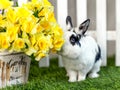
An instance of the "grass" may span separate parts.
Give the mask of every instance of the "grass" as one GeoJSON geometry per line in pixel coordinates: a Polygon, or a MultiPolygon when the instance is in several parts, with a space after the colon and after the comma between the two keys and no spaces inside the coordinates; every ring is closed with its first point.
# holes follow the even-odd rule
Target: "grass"
{"type": "Polygon", "coordinates": [[[114,57],[110,58],[107,59],[109,59],[108,66],[106,67],[102,67],[100,73],[99,71],[100,77],[98,78],[92,79],[88,78],[84,81],[79,82],[71,83],[68,82],[68,77],[64,76],[66,75],[65,69],[63,68],[58,67],[58,63],[57,59],[55,59],[51,60],[51,64],[49,68],[48,67],[44,68],[39,68],[38,66],[38,62],[33,60],[31,63],[29,78],[28,83],[23,85],[16,85],[11,87],[7,87],[1,90],[120,90],[120,67],[115,67],[114,64],[114,57]]]}

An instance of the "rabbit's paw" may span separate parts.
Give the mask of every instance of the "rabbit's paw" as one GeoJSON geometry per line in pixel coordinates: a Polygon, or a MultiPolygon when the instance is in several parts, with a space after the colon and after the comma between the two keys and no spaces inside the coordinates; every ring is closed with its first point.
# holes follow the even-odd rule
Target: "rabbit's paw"
{"type": "Polygon", "coordinates": [[[72,77],[74,76],[70,77],[68,81],[71,82],[76,82],[77,81],[76,77],[72,77]]]}
{"type": "Polygon", "coordinates": [[[99,77],[99,74],[95,73],[90,73],[88,76],[91,78],[95,78],[99,77]]]}

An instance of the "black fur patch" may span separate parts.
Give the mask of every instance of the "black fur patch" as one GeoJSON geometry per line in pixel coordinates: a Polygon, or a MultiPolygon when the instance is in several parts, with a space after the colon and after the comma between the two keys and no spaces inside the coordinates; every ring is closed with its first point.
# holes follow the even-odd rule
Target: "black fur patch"
{"type": "Polygon", "coordinates": [[[73,27],[72,22],[72,20],[70,16],[67,16],[66,21],[67,26],[69,22],[72,28],[73,27]]]}
{"type": "Polygon", "coordinates": [[[79,28],[79,30],[82,30],[82,35],[86,34],[85,33],[88,29],[90,21],[90,19],[88,19],[82,23],[79,28]]]}
{"type": "Polygon", "coordinates": [[[74,46],[76,44],[80,46],[82,45],[80,44],[78,36],[76,36],[73,34],[72,34],[69,40],[70,40],[70,43],[74,46]]]}
{"type": "Polygon", "coordinates": [[[96,55],[95,60],[95,64],[101,57],[101,50],[99,44],[98,46],[98,53],[96,55]]]}

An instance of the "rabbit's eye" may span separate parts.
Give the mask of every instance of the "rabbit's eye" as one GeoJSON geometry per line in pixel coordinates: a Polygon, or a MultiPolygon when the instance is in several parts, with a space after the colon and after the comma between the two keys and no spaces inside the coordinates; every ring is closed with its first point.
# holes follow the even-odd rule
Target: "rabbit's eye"
{"type": "Polygon", "coordinates": [[[73,42],[75,42],[75,38],[71,38],[71,42],[75,43],[73,42]]]}
{"type": "Polygon", "coordinates": [[[74,47],[75,44],[81,46],[80,41],[79,43],[80,36],[78,36],[72,35],[70,38],[70,42],[74,47]]]}
{"type": "Polygon", "coordinates": [[[75,45],[76,41],[76,36],[72,35],[70,38],[70,43],[73,45],[75,45]]]}

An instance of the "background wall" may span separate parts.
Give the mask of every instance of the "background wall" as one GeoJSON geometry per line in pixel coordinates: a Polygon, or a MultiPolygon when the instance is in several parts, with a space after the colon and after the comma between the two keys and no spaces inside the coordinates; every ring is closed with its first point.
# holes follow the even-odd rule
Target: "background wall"
{"type": "MultiPolygon", "coordinates": [[[[107,2],[107,30],[115,30],[115,0],[106,0],[107,2]]],[[[91,24],[89,28],[89,30],[95,30],[96,28],[96,0],[87,0],[87,17],[91,19],[91,24]]],[[[76,13],[77,13],[75,8],[76,4],[76,0],[68,0],[68,15],[69,15],[71,16],[73,21],[73,25],[76,26],[76,20],[77,22],[76,17],[76,13]]],[[[115,41],[107,41],[107,45],[108,43],[107,48],[108,52],[108,56],[116,54],[115,53],[115,41]]],[[[56,18],[57,18],[57,8],[56,10],[57,6],[56,0],[49,0],[54,6],[54,10],[56,18]]],[[[65,13],[61,13],[61,15],[63,14],[65,13]]]]}

